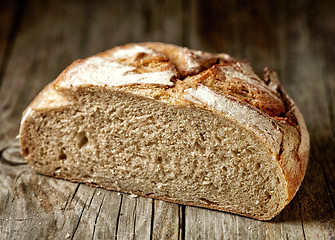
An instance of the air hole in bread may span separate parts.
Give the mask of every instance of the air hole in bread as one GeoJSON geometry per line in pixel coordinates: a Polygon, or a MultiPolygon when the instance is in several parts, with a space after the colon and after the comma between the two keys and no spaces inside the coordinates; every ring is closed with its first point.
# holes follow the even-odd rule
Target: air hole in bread
{"type": "Polygon", "coordinates": [[[231,156],[236,158],[237,157],[241,154],[239,153],[241,152],[234,150],[231,151],[231,156]]]}
{"type": "Polygon", "coordinates": [[[261,167],[261,165],[258,161],[255,166],[256,170],[259,170],[261,167]]]}
{"type": "Polygon", "coordinates": [[[25,156],[29,155],[29,149],[27,148],[23,148],[22,152],[24,156],[25,154],[25,156]]]}
{"type": "Polygon", "coordinates": [[[84,132],[80,132],[77,137],[77,144],[78,148],[82,148],[88,143],[88,139],[85,133],[84,132]]]}
{"type": "Polygon", "coordinates": [[[224,165],[222,168],[223,173],[226,173],[228,171],[226,167],[224,165]]]}
{"type": "Polygon", "coordinates": [[[59,171],[61,168],[62,167],[58,167],[54,169],[55,172],[59,171]]]}
{"type": "Polygon", "coordinates": [[[59,160],[63,160],[67,159],[67,155],[63,153],[61,153],[58,157],[59,160]]]}
{"type": "Polygon", "coordinates": [[[200,136],[203,142],[204,141],[205,141],[204,133],[200,132],[200,136]]]}
{"type": "MultiPolygon", "coordinates": [[[[260,214],[263,216],[267,214],[268,212],[268,210],[264,210],[264,213],[260,214]]],[[[261,207],[262,207],[262,206],[261,205],[261,207]]]]}
{"type": "Polygon", "coordinates": [[[271,199],[271,194],[267,191],[265,191],[265,195],[267,199],[271,199]]]}
{"type": "Polygon", "coordinates": [[[249,93],[249,90],[244,87],[246,86],[242,86],[242,88],[240,89],[242,92],[249,93]]]}
{"type": "Polygon", "coordinates": [[[44,157],[45,155],[44,151],[41,150],[40,153],[41,157],[44,157]]]}
{"type": "Polygon", "coordinates": [[[64,152],[65,148],[63,147],[59,150],[58,159],[59,160],[63,160],[67,159],[67,156],[64,152]]]}
{"type": "Polygon", "coordinates": [[[252,154],[252,151],[249,149],[245,149],[245,153],[248,154],[252,154]]]}
{"type": "Polygon", "coordinates": [[[98,157],[100,154],[100,150],[96,150],[95,153],[98,157]]]}
{"type": "Polygon", "coordinates": [[[194,142],[194,147],[199,150],[200,153],[203,154],[204,154],[205,150],[204,149],[198,142],[194,142]]]}
{"type": "Polygon", "coordinates": [[[280,183],[280,179],[278,177],[276,178],[278,185],[280,183]]]}
{"type": "Polygon", "coordinates": [[[155,158],[155,163],[159,163],[158,164],[162,162],[162,158],[163,157],[159,156],[155,158]]]}

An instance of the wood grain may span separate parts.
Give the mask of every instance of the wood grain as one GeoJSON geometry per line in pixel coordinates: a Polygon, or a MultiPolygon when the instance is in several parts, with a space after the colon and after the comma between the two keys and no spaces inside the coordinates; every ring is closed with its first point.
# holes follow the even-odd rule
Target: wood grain
{"type": "Polygon", "coordinates": [[[222,3],[216,0],[176,1],[90,1],[78,0],[60,1],[19,0],[1,2],[0,15],[0,209],[0,239],[196,239],[335,239],[335,143],[335,44],[335,2],[330,0],[278,1],[226,1],[222,3]],[[227,52],[236,57],[249,59],[259,74],[265,66],[276,69],[285,88],[300,108],[305,118],[311,137],[311,153],[310,162],[304,182],[296,197],[276,218],[267,222],[259,221],[222,212],[186,206],[124,194],[52,178],[34,173],[25,163],[20,153],[17,136],[22,111],[43,87],[55,78],[69,64],[73,61],[124,43],[142,41],[162,41],[215,52],[227,52]]]}
{"type": "Polygon", "coordinates": [[[10,55],[14,40],[15,34],[15,29],[17,29],[18,22],[20,22],[19,18],[15,16],[17,12],[18,13],[17,5],[15,1],[6,1],[2,7],[0,9],[0,87],[4,74],[4,73],[8,63],[8,59],[10,55]]]}

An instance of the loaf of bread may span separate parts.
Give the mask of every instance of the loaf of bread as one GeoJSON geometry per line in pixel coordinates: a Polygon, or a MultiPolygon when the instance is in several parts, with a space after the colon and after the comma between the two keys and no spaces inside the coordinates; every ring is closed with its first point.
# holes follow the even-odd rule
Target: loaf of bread
{"type": "Polygon", "coordinates": [[[280,85],[275,72],[265,69],[263,79],[256,74],[247,61],[239,61],[226,54],[214,54],[162,43],[140,43],[121,46],[82,60],[77,60],[64,70],[57,79],[44,88],[23,113],[20,131],[22,153],[31,167],[38,173],[104,188],[177,203],[226,211],[262,220],[272,219],[292,200],[302,181],[307,167],[309,152],[309,135],[299,110],[280,85]]]}

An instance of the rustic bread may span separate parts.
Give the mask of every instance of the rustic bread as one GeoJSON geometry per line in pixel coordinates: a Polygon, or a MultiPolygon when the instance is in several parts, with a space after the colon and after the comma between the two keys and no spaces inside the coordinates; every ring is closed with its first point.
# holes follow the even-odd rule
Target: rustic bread
{"type": "Polygon", "coordinates": [[[178,203],[226,211],[264,220],[273,218],[289,203],[296,193],[303,179],[307,167],[309,151],[309,136],[303,119],[298,109],[280,85],[275,72],[265,69],[263,80],[255,74],[247,61],[239,61],[225,54],[213,54],[161,43],[142,43],[125,45],[73,63],[61,73],[55,81],[46,86],[24,112],[21,124],[20,137],[22,152],[29,164],[39,173],[105,188],[178,203]]]}

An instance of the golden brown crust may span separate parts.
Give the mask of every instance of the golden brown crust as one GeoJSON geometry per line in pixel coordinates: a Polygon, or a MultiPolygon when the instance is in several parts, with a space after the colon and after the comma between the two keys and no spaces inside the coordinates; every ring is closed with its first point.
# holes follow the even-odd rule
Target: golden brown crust
{"type": "Polygon", "coordinates": [[[235,62],[227,64],[216,65],[191,78],[185,79],[185,82],[187,82],[191,85],[202,84],[212,89],[216,92],[225,95],[229,95],[239,99],[252,105],[272,117],[278,116],[285,113],[285,107],[283,101],[268,89],[261,85],[261,81],[257,79],[254,81],[244,81],[236,77],[229,76],[227,73],[227,69],[243,74],[243,72],[240,67],[240,62],[235,62]]]}
{"type": "Polygon", "coordinates": [[[97,55],[101,57],[110,57],[115,58],[115,60],[123,64],[124,64],[136,67],[136,71],[140,73],[150,72],[163,71],[176,71],[176,66],[172,63],[170,58],[162,53],[154,49],[149,49],[153,52],[143,52],[139,51],[139,52],[133,55],[126,55],[114,56],[119,52],[123,50],[128,50],[136,46],[140,46],[140,44],[126,44],[126,45],[113,48],[97,55]]]}
{"type": "Polygon", "coordinates": [[[175,45],[155,42],[151,42],[149,43],[142,43],[141,45],[145,46],[160,52],[167,56],[176,67],[182,79],[190,76],[195,75],[207,69],[216,64],[220,64],[235,61],[235,59],[231,57],[227,54],[215,54],[201,51],[197,50],[192,50],[184,47],[180,47],[175,45]]]}
{"type": "MultiPolygon", "coordinates": [[[[219,93],[225,95],[230,95],[242,101],[246,102],[259,109],[270,116],[282,121],[286,121],[290,124],[294,124],[295,120],[291,116],[286,114],[289,110],[285,108],[285,100],[278,89],[271,88],[272,81],[268,77],[263,81],[255,74],[247,61],[238,61],[226,54],[215,54],[199,51],[192,50],[170,44],[156,43],[127,44],[96,55],[105,58],[111,58],[115,61],[128,66],[132,66],[136,68],[135,72],[142,73],[168,71],[175,72],[175,77],[171,78],[171,81],[175,82],[179,80],[186,82],[188,87],[201,83],[219,93]],[[127,55],[121,58],[114,55],[120,51],[133,48],[135,46],[143,46],[150,49],[153,53],[145,53],[140,51],[136,54],[132,55],[127,55]],[[235,74],[231,75],[232,71],[235,74]]],[[[83,63],[88,59],[76,61],[64,70],[62,74],[56,79],[55,85],[61,92],[65,88],[59,88],[60,83],[68,81],[68,71],[83,63]]],[[[172,86],[148,84],[127,84],[121,87],[126,87],[143,88],[164,88],[168,92],[172,91],[165,88],[179,88],[174,85],[172,86]]],[[[162,96],[167,94],[163,91],[158,91],[162,96]]],[[[157,99],[158,94],[155,94],[157,99]]]]}
{"type": "Polygon", "coordinates": [[[279,95],[285,105],[285,113],[275,117],[277,119],[284,123],[282,129],[283,129],[285,138],[283,138],[282,147],[279,161],[287,180],[288,186],[288,193],[289,197],[287,202],[292,200],[299,188],[305,175],[307,169],[309,157],[310,143],[309,134],[304,120],[300,111],[291,98],[287,94],[280,84],[277,74],[275,71],[266,68],[264,71],[264,80],[269,87],[279,95]],[[289,162],[285,162],[283,158],[291,160],[289,162]]]}

